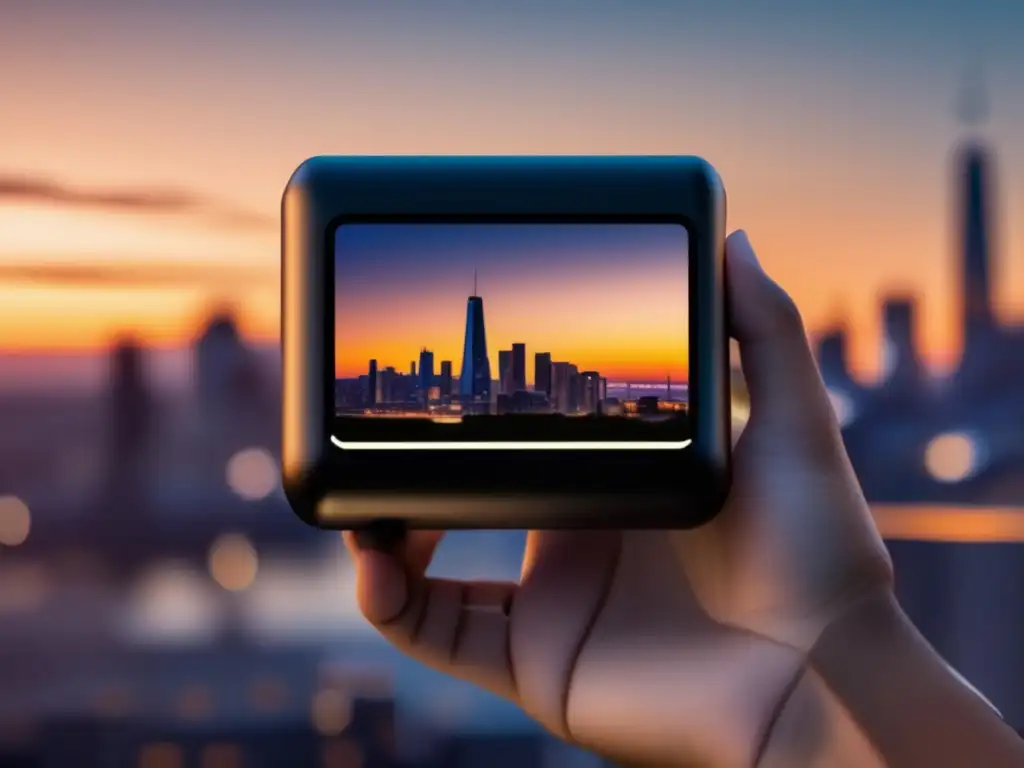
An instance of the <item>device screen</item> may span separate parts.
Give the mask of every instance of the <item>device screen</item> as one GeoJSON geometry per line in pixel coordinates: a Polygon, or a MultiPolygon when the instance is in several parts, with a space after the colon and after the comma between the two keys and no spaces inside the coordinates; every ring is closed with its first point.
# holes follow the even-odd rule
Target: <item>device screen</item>
{"type": "Polygon", "coordinates": [[[688,381],[689,345],[688,237],[680,224],[345,223],[336,230],[334,260],[334,402],[332,442],[345,449],[487,448],[680,449],[689,444],[688,381]]]}

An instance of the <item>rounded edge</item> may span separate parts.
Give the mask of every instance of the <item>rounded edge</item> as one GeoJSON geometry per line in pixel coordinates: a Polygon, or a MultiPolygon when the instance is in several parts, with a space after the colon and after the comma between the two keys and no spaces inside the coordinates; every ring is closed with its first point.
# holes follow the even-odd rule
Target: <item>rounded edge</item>
{"type": "Polygon", "coordinates": [[[696,371],[699,382],[691,390],[700,400],[693,406],[697,421],[695,443],[703,477],[701,514],[693,514],[690,527],[698,527],[714,519],[727,500],[732,485],[732,461],[731,376],[726,278],[725,273],[726,195],[722,178],[712,164],[703,158],[693,157],[690,167],[691,198],[699,207],[697,246],[693,273],[696,287],[691,293],[691,327],[698,329],[691,347],[691,374],[696,371]]]}
{"type": "Polygon", "coordinates": [[[281,209],[281,276],[282,420],[281,473],[283,491],[293,511],[300,520],[314,527],[323,528],[319,513],[320,503],[328,494],[330,484],[325,471],[326,438],[323,415],[323,362],[321,352],[325,303],[321,292],[324,252],[318,219],[322,218],[317,205],[327,173],[327,158],[313,156],[300,164],[291,175],[282,194],[281,209]]]}

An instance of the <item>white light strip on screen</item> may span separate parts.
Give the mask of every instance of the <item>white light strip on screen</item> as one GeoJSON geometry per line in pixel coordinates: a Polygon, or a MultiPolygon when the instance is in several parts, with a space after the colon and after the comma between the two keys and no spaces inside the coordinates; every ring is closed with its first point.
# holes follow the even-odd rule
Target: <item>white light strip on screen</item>
{"type": "Polygon", "coordinates": [[[543,442],[354,442],[342,441],[332,434],[331,443],[344,450],[679,450],[689,446],[693,440],[670,442],[561,442],[557,441],[543,442]]]}

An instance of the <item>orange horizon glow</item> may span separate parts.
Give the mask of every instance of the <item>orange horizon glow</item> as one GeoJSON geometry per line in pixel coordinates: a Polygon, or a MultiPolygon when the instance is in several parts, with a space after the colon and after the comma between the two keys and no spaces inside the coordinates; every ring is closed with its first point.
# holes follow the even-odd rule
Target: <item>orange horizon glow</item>
{"type": "MultiPolygon", "coordinates": [[[[1004,319],[1020,320],[1024,302],[1024,217],[1006,215],[1024,202],[1020,85],[1001,74],[991,82],[991,123],[966,129],[947,113],[958,83],[947,53],[874,38],[858,41],[833,28],[830,40],[851,44],[842,57],[814,48],[823,39],[800,31],[788,44],[744,13],[710,35],[691,23],[692,12],[650,16],[666,34],[647,28],[644,13],[613,21],[522,11],[515,20],[537,45],[526,44],[482,22],[485,12],[435,12],[433,22],[362,10],[327,19],[328,9],[280,12],[289,23],[261,29],[197,6],[151,9],[153,24],[81,4],[54,16],[29,4],[19,11],[36,19],[4,47],[14,77],[7,88],[0,174],[66,186],[46,203],[28,196],[0,198],[0,266],[58,259],[73,264],[122,263],[248,265],[266,275],[266,285],[242,285],[205,274],[175,288],[117,283],[80,285],[0,280],[0,354],[86,354],[102,352],[123,335],[157,347],[184,346],[200,331],[206,307],[227,298],[238,306],[241,329],[254,342],[275,343],[279,333],[279,237],[272,226],[288,176],[304,158],[321,154],[697,154],[716,166],[727,190],[729,227],[747,230],[767,271],[794,297],[812,334],[843,322],[850,330],[850,369],[867,380],[880,370],[880,302],[890,290],[919,296],[918,343],[923,358],[939,370],[955,363],[961,349],[956,317],[960,242],[957,226],[958,171],[951,151],[973,131],[996,151],[993,255],[997,304],[1004,319]],[[216,217],[237,210],[272,222],[265,229],[228,226],[216,217]],[[180,190],[204,209],[191,213],[162,203],[159,189],[180,190]],[[621,44],[622,56],[609,56],[581,27],[621,44]],[[125,191],[142,207],[108,206],[102,193],[125,191]],[[358,70],[360,78],[339,78],[337,73],[358,70]],[[695,103],[707,112],[694,121],[695,103]]],[[[405,370],[416,348],[395,350],[395,368],[405,370]]],[[[903,21],[877,9],[879,30],[903,21]]],[[[802,27],[808,20],[779,14],[777,22],[802,27]]],[[[491,338],[492,365],[505,340],[491,338]]]]}

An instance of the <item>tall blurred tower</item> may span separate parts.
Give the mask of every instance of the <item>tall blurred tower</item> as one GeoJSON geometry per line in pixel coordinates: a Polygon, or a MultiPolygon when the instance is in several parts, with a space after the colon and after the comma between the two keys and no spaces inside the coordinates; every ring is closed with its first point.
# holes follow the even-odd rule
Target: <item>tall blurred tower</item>
{"type": "Polygon", "coordinates": [[[923,381],[923,371],[915,339],[915,305],[910,297],[892,297],[885,301],[883,307],[883,330],[885,337],[885,385],[891,392],[909,396],[919,395],[923,381]]]}
{"type": "Polygon", "coordinates": [[[474,272],[474,294],[468,298],[463,358],[459,382],[461,403],[466,410],[473,412],[489,411],[491,399],[491,372],[488,355],[482,298],[477,295],[477,280],[474,272]]]}
{"type": "Polygon", "coordinates": [[[225,415],[225,410],[233,410],[238,404],[237,400],[239,375],[249,361],[248,350],[243,343],[233,316],[226,312],[213,315],[195,341],[193,351],[193,370],[196,392],[204,417],[217,419],[225,415]]]}
{"type": "MultiPolygon", "coordinates": [[[[142,348],[132,341],[125,340],[115,344],[110,357],[107,422],[109,431],[106,452],[106,464],[100,493],[92,501],[92,516],[96,521],[98,537],[103,540],[103,550],[107,552],[131,551],[145,540],[147,527],[151,525],[151,496],[156,473],[156,423],[155,401],[146,378],[145,361],[142,348]]],[[[114,559],[106,562],[107,567],[116,569],[120,564],[114,559]]]]}
{"type": "Polygon", "coordinates": [[[830,389],[841,392],[846,393],[853,388],[853,379],[849,368],[848,355],[848,334],[845,328],[837,327],[821,335],[817,342],[817,358],[823,380],[830,389]]]}
{"type": "Polygon", "coordinates": [[[154,403],[145,375],[145,364],[142,350],[135,342],[124,340],[115,345],[110,358],[109,423],[110,428],[106,479],[107,487],[105,495],[108,502],[115,505],[115,512],[120,511],[119,506],[124,505],[126,514],[138,514],[137,507],[148,494],[152,461],[154,422],[154,403]]]}
{"type": "MultiPolygon", "coordinates": [[[[969,365],[978,351],[991,338],[995,323],[993,308],[991,262],[991,204],[993,199],[992,160],[988,146],[976,135],[964,143],[958,154],[959,218],[961,250],[962,325],[965,362],[969,365]]],[[[965,125],[971,128],[981,125],[987,117],[987,104],[981,83],[974,82],[962,92],[959,107],[960,118],[965,125]]]]}

